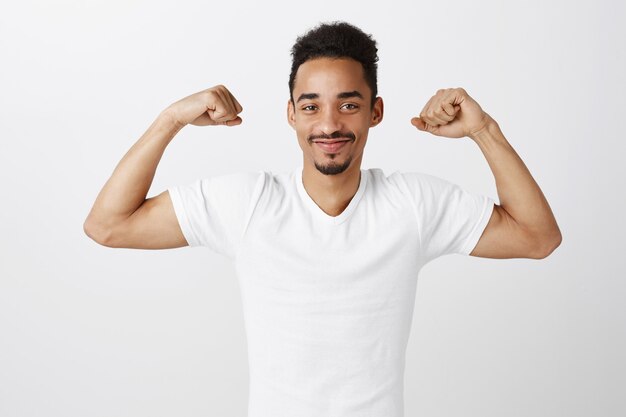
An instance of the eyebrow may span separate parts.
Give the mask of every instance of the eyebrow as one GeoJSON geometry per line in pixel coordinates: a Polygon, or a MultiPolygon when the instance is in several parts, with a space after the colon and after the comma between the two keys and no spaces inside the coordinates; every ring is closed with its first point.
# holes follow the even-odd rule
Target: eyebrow
{"type": "MultiPolygon", "coordinates": [[[[356,97],[363,99],[363,96],[359,91],[355,90],[354,91],[344,92],[338,94],[337,97],[339,99],[351,98],[356,97]]],[[[319,94],[315,93],[303,93],[298,97],[297,102],[299,102],[302,100],[312,99],[316,99],[319,98],[319,94]]]]}

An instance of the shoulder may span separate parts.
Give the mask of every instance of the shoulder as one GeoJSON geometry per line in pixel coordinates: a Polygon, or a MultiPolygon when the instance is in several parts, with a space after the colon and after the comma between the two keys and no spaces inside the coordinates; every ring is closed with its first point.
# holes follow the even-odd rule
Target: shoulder
{"type": "Polygon", "coordinates": [[[417,172],[395,171],[390,174],[385,174],[383,170],[379,168],[372,168],[367,170],[369,174],[369,178],[373,186],[394,188],[403,193],[412,195],[419,194],[427,194],[436,193],[456,186],[454,183],[439,177],[421,172],[417,172]]]}
{"type": "Polygon", "coordinates": [[[405,171],[397,170],[387,175],[381,168],[370,168],[365,170],[371,179],[377,181],[390,181],[394,182],[401,181],[427,182],[432,181],[447,181],[436,176],[422,172],[414,171],[409,172],[405,171]]]}
{"type": "Polygon", "coordinates": [[[234,194],[247,195],[257,199],[262,196],[274,200],[280,195],[285,195],[295,192],[294,186],[297,175],[296,171],[291,171],[277,172],[266,170],[261,170],[257,171],[248,171],[223,174],[204,178],[200,180],[205,191],[224,192],[228,192],[234,194]]]}

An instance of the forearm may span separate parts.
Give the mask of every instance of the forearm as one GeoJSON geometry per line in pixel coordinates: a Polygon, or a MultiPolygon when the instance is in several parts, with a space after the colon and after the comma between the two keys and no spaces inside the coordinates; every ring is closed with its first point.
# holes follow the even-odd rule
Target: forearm
{"type": "Polygon", "coordinates": [[[138,141],[134,144],[117,165],[111,176],[101,190],[85,222],[85,229],[89,227],[100,231],[109,230],[114,225],[130,216],[145,200],[155,174],[159,162],[166,148],[182,126],[165,110],[154,121],[138,141]]]}
{"type": "Polygon", "coordinates": [[[491,119],[484,129],[470,136],[478,145],[485,157],[495,178],[496,185],[501,207],[514,219],[516,223],[530,234],[540,239],[555,240],[560,241],[561,237],[557,223],[550,207],[543,193],[522,160],[504,136],[495,120],[491,119]]]}

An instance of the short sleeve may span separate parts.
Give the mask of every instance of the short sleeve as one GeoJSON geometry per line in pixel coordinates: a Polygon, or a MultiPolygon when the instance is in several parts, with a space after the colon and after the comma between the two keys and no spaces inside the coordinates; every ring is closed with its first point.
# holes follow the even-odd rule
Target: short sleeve
{"type": "Polygon", "coordinates": [[[237,249],[262,188],[264,176],[262,171],[257,173],[234,173],[196,180],[188,184],[170,187],[168,191],[181,229],[190,247],[203,246],[208,247],[216,252],[233,258],[237,249]]]}
{"type": "Polygon", "coordinates": [[[403,180],[413,201],[416,213],[423,256],[430,260],[444,255],[451,254],[469,255],[478,242],[491,216],[495,203],[492,198],[482,195],[469,192],[458,185],[438,177],[422,173],[398,173],[403,180]]]}

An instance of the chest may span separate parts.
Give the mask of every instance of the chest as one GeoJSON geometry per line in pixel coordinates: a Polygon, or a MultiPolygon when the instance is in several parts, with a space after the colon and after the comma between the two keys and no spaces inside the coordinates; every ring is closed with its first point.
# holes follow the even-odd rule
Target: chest
{"type": "Polygon", "coordinates": [[[419,237],[415,217],[410,207],[379,208],[363,200],[356,211],[341,224],[333,224],[289,207],[268,212],[254,219],[249,226],[237,256],[237,266],[241,275],[245,277],[251,285],[261,285],[268,288],[293,294],[314,294],[333,297],[345,290],[352,293],[379,291],[403,285],[405,281],[415,278],[421,266],[421,259],[419,255],[419,237]]]}

